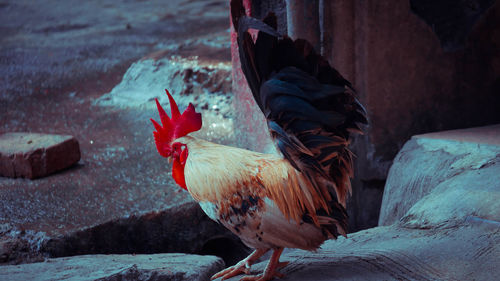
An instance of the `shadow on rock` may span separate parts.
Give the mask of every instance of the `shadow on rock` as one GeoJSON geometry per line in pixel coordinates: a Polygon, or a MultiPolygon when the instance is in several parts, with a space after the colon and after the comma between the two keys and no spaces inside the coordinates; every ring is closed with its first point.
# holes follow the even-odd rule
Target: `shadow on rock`
{"type": "Polygon", "coordinates": [[[197,203],[192,202],[160,212],[154,212],[139,216],[132,216],[115,220],[67,235],[51,239],[43,245],[41,251],[47,253],[52,257],[57,257],[92,254],[124,254],[129,253],[140,254],[163,253],[187,253],[218,256],[224,259],[226,265],[231,265],[243,258],[249,253],[249,249],[239,241],[239,239],[222,226],[211,220],[205,215],[197,203]]]}

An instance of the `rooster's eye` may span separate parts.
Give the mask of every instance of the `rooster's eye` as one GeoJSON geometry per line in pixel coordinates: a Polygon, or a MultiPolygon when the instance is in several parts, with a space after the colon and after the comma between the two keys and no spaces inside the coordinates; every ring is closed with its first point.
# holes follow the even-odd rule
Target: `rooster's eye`
{"type": "Polygon", "coordinates": [[[175,159],[180,159],[181,161],[185,161],[185,159],[187,156],[187,148],[186,144],[180,143],[181,142],[177,142],[172,144],[172,151],[173,149],[172,157],[177,158],[175,159]]]}

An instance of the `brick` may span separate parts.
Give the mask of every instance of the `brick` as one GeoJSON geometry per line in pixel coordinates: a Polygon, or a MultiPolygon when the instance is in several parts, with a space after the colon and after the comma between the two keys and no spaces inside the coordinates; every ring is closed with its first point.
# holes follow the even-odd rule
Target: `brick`
{"type": "Polygon", "coordinates": [[[42,177],[66,168],[78,162],[80,158],[80,150],[78,141],[73,136],[65,135],[44,134],[19,132],[17,133],[5,133],[0,135],[0,176],[10,177],[14,178],[19,177],[23,177],[31,179],[42,177]]]}

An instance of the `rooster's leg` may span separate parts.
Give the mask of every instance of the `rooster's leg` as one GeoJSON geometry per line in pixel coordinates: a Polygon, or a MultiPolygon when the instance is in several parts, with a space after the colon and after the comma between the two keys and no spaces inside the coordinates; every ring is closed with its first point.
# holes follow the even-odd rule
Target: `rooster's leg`
{"type": "Polygon", "coordinates": [[[239,280],[242,281],[267,281],[272,279],[275,277],[281,278],[285,276],[282,273],[275,271],[279,268],[287,265],[289,263],[287,262],[279,262],[279,258],[282,253],[284,249],[285,248],[276,248],[273,253],[269,261],[269,262],[264,271],[263,274],[254,276],[245,276],[239,280]]]}
{"type": "Polygon", "coordinates": [[[249,272],[250,266],[259,258],[269,250],[270,249],[257,249],[253,252],[247,257],[239,262],[235,265],[227,268],[217,273],[211,277],[211,280],[218,279],[216,278],[222,277],[221,281],[243,273],[248,274],[249,272]]]}

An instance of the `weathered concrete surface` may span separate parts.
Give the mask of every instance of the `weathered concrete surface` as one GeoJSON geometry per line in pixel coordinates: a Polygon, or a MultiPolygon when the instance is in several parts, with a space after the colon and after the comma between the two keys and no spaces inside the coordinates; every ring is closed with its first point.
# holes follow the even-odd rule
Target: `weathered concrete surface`
{"type": "Polygon", "coordinates": [[[2,223],[0,226],[0,263],[5,264],[16,264],[30,262],[38,262],[43,261],[46,256],[46,254],[41,253],[40,250],[44,242],[46,242],[49,238],[45,233],[28,230],[21,230],[8,223],[2,223]]]}
{"type": "MultiPolygon", "coordinates": [[[[379,227],[350,234],[349,237],[327,242],[315,253],[293,250],[283,256],[281,261],[292,261],[280,271],[288,276],[283,280],[497,280],[500,275],[500,189],[500,125],[434,133],[415,136],[405,145],[396,158],[391,168],[385,189],[379,227]]],[[[256,272],[263,270],[265,263],[259,263],[251,271],[256,272]]]]}
{"type": "Polygon", "coordinates": [[[0,176],[13,177],[24,177],[32,179],[45,176],[71,166],[80,160],[80,150],[78,141],[73,136],[29,133],[5,133],[0,135],[0,176]]]}
{"type": "Polygon", "coordinates": [[[209,277],[223,268],[224,264],[221,259],[213,256],[204,256],[180,254],[157,254],[153,255],[93,255],[69,257],[53,259],[49,259],[40,263],[18,265],[0,266],[0,279],[5,281],[30,280],[98,280],[107,281],[130,280],[148,280],[152,281],[161,280],[171,280],[202,281],[209,280],[209,277]]]}
{"type": "MultiPolygon", "coordinates": [[[[196,99],[202,87],[214,87],[213,92],[223,92],[228,86],[226,77],[214,75],[219,64],[226,65],[230,62],[227,1],[219,0],[196,2],[185,0],[174,0],[167,3],[160,1],[128,1],[118,3],[114,1],[46,1],[42,3],[30,1],[3,1],[0,6],[0,132],[20,131],[72,135],[80,141],[81,159],[78,164],[59,173],[33,181],[0,177],[0,223],[7,223],[22,234],[41,233],[49,238],[72,233],[127,216],[138,216],[191,202],[189,194],[181,192],[170,176],[171,168],[165,159],[157,154],[153,139],[150,118],[157,118],[158,114],[153,101],[132,103],[125,107],[96,105],[94,101],[110,91],[121,82],[131,63],[144,59],[153,69],[162,73],[162,67],[174,69],[164,63],[176,56],[179,61],[195,61],[197,66],[179,64],[174,70],[196,89],[191,92],[187,89],[171,89],[176,95],[185,94],[186,99],[196,99]],[[206,81],[196,81],[196,77],[204,80],[210,69],[210,75],[219,78],[211,85],[206,81]],[[205,65],[215,66],[203,73],[205,65]]],[[[230,140],[229,127],[219,126],[222,119],[215,108],[207,106],[206,111],[214,118],[200,134],[210,140],[225,139],[230,140]]],[[[154,95],[165,96],[163,89],[173,85],[156,85],[162,90],[158,93],[146,92],[154,95]]]]}
{"type": "Polygon", "coordinates": [[[203,3],[184,0],[173,0],[166,3],[159,1],[132,1],[118,2],[110,0],[80,3],[73,1],[47,1],[42,4],[27,0],[18,1],[2,1],[0,8],[1,27],[0,32],[0,97],[3,99],[21,95],[25,97],[37,93],[51,94],[55,90],[61,90],[89,79],[98,79],[105,73],[128,67],[130,63],[153,51],[169,50],[178,55],[194,54],[199,55],[207,54],[216,59],[229,59],[229,52],[220,50],[217,46],[218,38],[227,36],[225,31],[228,26],[226,1],[222,0],[203,1],[203,3]]]}
{"type": "Polygon", "coordinates": [[[165,57],[160,54],[154,54],[153,58],[147,57],[132,64],[124,75],[121,82],[113,88],[111,92],[105,94],[96,100],[96,104],[103,106],[132,107],[151,103],[157,97],[161,103],[168,103],[168,99],[163,89],[169,89],[172,95],[177,95],[176,100],[179,106],[187,106],[186,99],[191,98],[190,102],[205,108],[209,106],[226,110],[225,115],[231,114],[227,100],[231,101],[231,66],[229,62],[221,61],[211,61],[206,58],[202,60],[197,57],[190,57],[186,58],[178,56],[165,57]],[[222,98],[227,104],[220,104],[222,98]]]}

